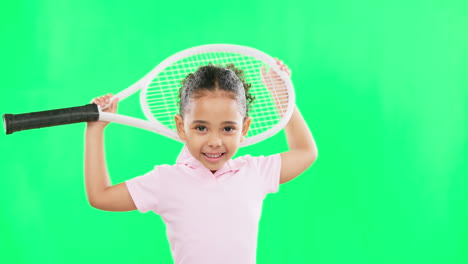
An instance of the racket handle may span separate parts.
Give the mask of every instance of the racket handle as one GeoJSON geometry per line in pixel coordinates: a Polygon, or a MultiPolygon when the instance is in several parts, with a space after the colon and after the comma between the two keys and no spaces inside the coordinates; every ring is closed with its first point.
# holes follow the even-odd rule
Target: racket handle
{"type": "Polygon", "coordinates": [[[67,108],[45,111],[35,112],[20,114],[3,114],[5,132],[7,134],[11,134],[17,131],[46,127],[62,125],[82,122],[97,121],[99,118],[99,112],[97,104],[87,104],[89,105],[67,108]]]}

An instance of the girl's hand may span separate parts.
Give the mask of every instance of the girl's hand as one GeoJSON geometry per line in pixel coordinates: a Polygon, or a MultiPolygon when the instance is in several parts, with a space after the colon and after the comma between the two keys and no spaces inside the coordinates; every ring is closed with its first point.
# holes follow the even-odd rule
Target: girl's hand
{"type": "Polygon", "coordinates": [[[284,62],[278,59],[279,58],[274,58],[281,71],[284,71],[290,78],[291,76],[291,71],[284,62]]]}
{"type": "MultiPolygon", "coordinates": [[[[277,72],[276,72],[270,68],[267,73],[265,66],[262,66],[261,71],[263,81],[265,85],[274,97],[275,104],[279,114],[282,117],[287,108],[282,106],[287,104],[289,98],[285,97],[276,96],[274,95],[280,95],[286,93],[286,86],[277,72]]],[[[281,71],[285,72],[290,78],[291,72],[289,68],[279,59],[275,58],[276,63],[281,71]]]]}
{"type": "MultiPolygon", "coordinates": [[[[110,98],[113,96],[110,92],[108,95],[101,96],[93,99],[91,102],[101,107],[102,111],[103,112],[114,113],[118,112],[117,111],[118,98],[115,98],[112,102],[112,103],[108,108],[104,109],[110,102],[110,98]]],[[[89,122],[87,123],[88,127],[96,127],[103,128],[109,124],[109,122],[105,121],[96,121],[94,122],[89,122]]]]}

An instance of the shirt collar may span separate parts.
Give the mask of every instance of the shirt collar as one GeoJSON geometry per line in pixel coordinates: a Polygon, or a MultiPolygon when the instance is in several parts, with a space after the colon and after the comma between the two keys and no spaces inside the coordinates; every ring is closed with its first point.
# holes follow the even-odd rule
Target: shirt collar
{"type": "MultiPolygon", "coordinates": [[[[176,163],[179,164],[183,164],[193,169],[204,169],[208,170],[202,163],[192,156],[186,145],[184,145],[177,159],[176,163]]],[[[223,174],[230,171],[238,171],[239,169],[235,162],[231,159],[224,164],[222,168],[218,170],[215,174],[220,175],[218,174],[223,174]]]]}

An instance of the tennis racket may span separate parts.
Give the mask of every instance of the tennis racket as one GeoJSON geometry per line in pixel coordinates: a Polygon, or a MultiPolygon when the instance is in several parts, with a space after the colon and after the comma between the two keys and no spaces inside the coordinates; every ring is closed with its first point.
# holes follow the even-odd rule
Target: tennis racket
{"type": "Polygon", "coordinates": [[[115,122],[152,131],[176,140],[181,141],[176,131],[174,116],[179,110],[178,104],[179,100],[178,93],[182,81],[188,74],[196,71],[199,66],[211,64],[224,66],[231,63],[244,71],[245,81],[251,84],[250,92],[255,96],[255,100],[249,111],[249,115],[252,119],[250,129],[241,146],[247,146],[263,140],[275,134],[285,126],[291,117],[295,103],[295,98],[293,86],[288,74],[280,69],[274,58],[256,49],[244,46],[225,44],[211,44],[190,48],[179,52],[167,58],[137,82],[118,93],[111,100],[119,97],[119,103],[129,96],[140,91],[140,106],[147,120],[132,117],[119,114],[103,112],[96,104],[89,104],[82,106],[21,114],[3,114],[5,133],[10,134],[19,131],[81,122],[100,121],[115,122]]]}

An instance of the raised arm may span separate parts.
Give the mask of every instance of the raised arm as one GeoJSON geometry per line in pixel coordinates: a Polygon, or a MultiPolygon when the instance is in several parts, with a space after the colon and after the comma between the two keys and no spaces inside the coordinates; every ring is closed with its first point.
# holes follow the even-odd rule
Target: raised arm
{"type": "MultiPolygon", "coordinates": [[[[130,211],[137,209],[127,189],[125,182],[112,186],[107,170],[104,152],[104,129],[108,123],[106,122],[96,121],[98,122],[88,122],[85,134],[85,181],[87,197],[90,205],[98,209],[109,211],[130,211]]],[[[110,96],[105,96],[92,101],[101,106],[106,104],[110,96]]],[[[117,101],[115,101],[110,108],[106,111],[115,113],[117,105],[117,101]]]]}
{"type": "MultiPolygon", "coordinates": [[[[297,107],[296,106],[288,123],[285,127],[289,149],[289,151],[281,153],[281,169],[280,184],[290,181],[299,175],[312,165],[318,155],[318,151],[312,135],[306,123],[297,107]]],[[[284,87],[279,86],[277,80],[281,79],[279,75],[276,72],[272,71],[267,72],[265,68],[262,68],[262,73],[264,76],[265,84],[272,92],[276,89],[284,89],[284,87]]],[[[279,68],[290,76],[291,72],[287,66],[280,60],[276,59],[279,68]]],[[[286,100],[277,98],[275,101],[279,114],[283,115],[285,110],[280,106],[285,103],[280,100],[286,100]]]]}
{"type": "Polygon", "coordinates": [[[286,152],[281,153],[281,169],[280,184],[290,181],[299,175],[312,165],[318,155],[318,151],[312,135],[309,129],[297,107],[296,107],[289,122],[286,126],[285,129],[288,145],[290,150],[286,152]]]}

